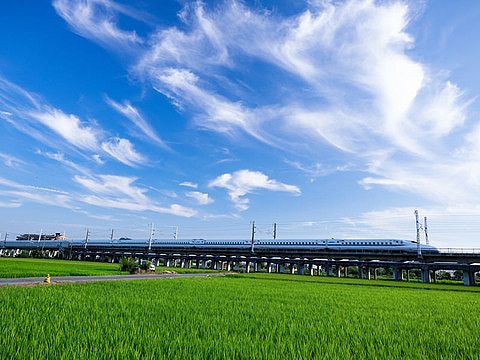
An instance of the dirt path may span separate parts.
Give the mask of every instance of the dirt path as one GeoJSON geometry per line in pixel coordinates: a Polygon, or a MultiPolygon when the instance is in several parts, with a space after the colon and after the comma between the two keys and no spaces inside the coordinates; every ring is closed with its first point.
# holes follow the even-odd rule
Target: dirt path
{"type": "MultiPolygon", "coordinates": [[[[224,273],[194,273],[190,274],[169,274],[127,275],[118,275],[96,276],[51,276],[51,284],[66,283],[78,283],[85,282],[108,281],[116,281],[152,279],[177,278],[190,277],[207,277],[224,276],[224,273]]],[[[24,286],[29,285],[44,284],[44,277],[31,277],[27,278],[0,278],[0,287],[10,285],[24,286]]]]}

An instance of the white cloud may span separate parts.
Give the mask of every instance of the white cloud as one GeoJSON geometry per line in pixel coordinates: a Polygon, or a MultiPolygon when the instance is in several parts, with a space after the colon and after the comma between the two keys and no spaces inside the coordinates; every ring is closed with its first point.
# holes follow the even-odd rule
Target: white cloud
{"type": "Polygon", "coordinates": [[[46,111],[40,112],[32,112],[30,116],[55,132],[61,136],[70,143],[79,148],[93,150],[97,148],[97,140],[98,132],[92,128],[81,123],[80,119],[74,115],[64,113],[57,109],[47,108],[46,111]]]}
{"type": "Polygon", "coordinates": [[[165,143],[156,133],[153,129],[148,122],[139,111],[138,109],[133,106],[127,101],[122,104],[114,101],[107,97],[106,101],[112,108],[126,117],[150,139],[162,147],[167,149],[168,147],[165,143]]]}
{"type": "Polygon", "coordinates": [[[97,179],[77,176],[73,177],[75,181],[94,193],[106,195],[126,196],[138,202],[144,203],[148,201],[148,199],[145,194],[148,190],[139,188],[133,185],[133,184],[138,178],[132,177],[109,175],[99,175],[97,179]]]}
{"type": "Polygon", "coordinates": [[[6,202],[0,201],[0,208],[17,208],[23,205],[22,204],[21,202],[16,202],[14,201],[10,202],[6,202]]]}
{"type": "Polygon", "coordinates": [[[68,195],[68,192],[56,189],[44,187],[35,186],[29,185],[25,185],[3,178],[0,177],[0,185],[12,188],[24,190],[29,191],[27,190],[40,191],[52,193],[56,193],[64,195],[68,195]]]}
{"type": "Polygon", "coordinates": [[[112,157],[121,162],[129,166],[135,166],[146,163],[146,158],[135,150],[133,144],[129,140],[121,138],[114,138],[104,142],[103,142],[101,146],[104,151],[112,157]]]}
{"type": "Polygon", "coordinates": [[[148,190],[133,185],[137,178],[131,177],[108,175],[100,175],[96,178],[89,178],[76,176],[73,181],[75,181],[96,195],[82,195],[79,200],[85,203],[99,207],[120,209],[132,211],[148,211],[185,217],[191,217],[197,214],[196,210],[177,204],[173,204],[167,207],[161,206],[154,202],[146,194],[148,190]]]}
{"type": "MultiPolygon", "coordinates": [[[[90,152],[103,151],[115,159],[129,166],[134,166],[147,163],[147,159],[135,150],[134,145],[127,139],[116,137],[103,140],[107,135],[106,131],[83,122],[77,115],[67,114],[42,102],[39,97],[0,77],[0,106],[9,110],[9,116],[0,114],[3,119],[20,131],[34,138],[48,146],[56,148],[62,148],[69,143],[78,149],[90,152]],[[60,141],[61,137],[65,142],[60,141]]],[[[49,152],[46,156],[58,161],[67,166],[86,173],[86,169],[62,158],[64,152],[53,153],[49,152]]],[[[99,153],[87,155],[100,165],[104,163],[99,153]]],[[[0,159],[8,160],[0,155],[0,159]]]]}
{"type": "Polygon", "coordinates": [[[352,165],[342,165],[331,167],[333,166],[327,166],[317,162],[311,165],[307,165],[300,163],[302,162],[296,161],[284,160],[286,164],[290,165],[291,167],[300,171],[304,173],[310,177],[310,181],[313,182],[316,178],[330,175],[334,173],[339,172],[348,171],[352,169],[352,165]]]}
{"type": "MultiPolygon", "coordinates": [[[[367,173],[359,184],[369,189],[378,186],[415,193],[432,202],[445,205],[457,204],[472,205],[480,201],[480,167],[478,161],[480,138],[476,119],[468,119],[468,111],[471,101],[462,89],[448,78],[448,73],[435,70],[417,54],[413,55],[415,40],[409,31],[409,21],[416,16],[407,1],[384,2],[369,0],[348,0],[343,2],[327,1],[307,2],[304,11],[287,17],[279,13],[253,9],[241,2],[222,2],[210,6],[200,2],[187,3],[179,16],[182,26],[158,29],[132,59],[131,73],[148,82],[182,111],[190,116],[198,127],[230,136],[241,131],[261,141],[289,151],[311,156],[314,163],[323,162],[321,157],[341,154],[354,169],[367,173]]],[[[83,5],[95,9],[96,18],[105,19],[122,34],[115,21],[117,14],[131,16],[107,1],[103,6],[83,5]]],[[[98,36],[111,37],[110,30],[92,27],[104,35],[81,33],[98,41],[98,36]]],[[[12,112],[7,106],[3,111],[12,112]]]]}
{"type": "Polygon", "coordinates": [[[154,85],[154,89],[172,99],[178,107],[188,106],[198,110],[194,117],[195,121],[198,126],[231,136],[235,135],[238,129],[240,129],[261,141],[269,142],[258,126],[261,121],[261,117],[254,111],[246,107],[239,101],[233,102],[222,96],[216,93],[203,88],[199,84],[199,80],[197,76],[189,70],[172,68],[167,68],[159,70],[155,69],[150,74],[154,85]]]}
{"type": "Polygon", "coordinates": [[[190,191],[192,192],[187,192],[185,195],[190,198],[194,199],[199,205],[207,205],[213,203],[214,201],[209,195],[208,193],[204,193],[197,191],[190,191]]]}
{"type": "Polygon", "coordinates": [[[117,13],[122,13],[131,16],[133,12],[113,1],[105,0],[88,0],[84,1],[70,0],[54,0],[53,5],[58,14],[69,24],[73,31],[82,36],[97,42],[106,47],[113,48],[120,47],[124,50],[130,50],[134,49],[143,42],[143,39],[137,35],[135,31],[122,30],[117,26],[115,17],[117,13]]]}
{"type": "Polygon", "coordinates": [[[25,162],[22,160],[18,158],[8,154],[2,153],[0,153],[0,160],[2,160],[5,165],[9,167],[17,167],[23,165],[25,165],[25,162]]]}
{"type": "Polygon", "coordinates": [[[279,182],[258,171],[244,170],[240,170],[233,173],[226,173],[216,178],[209,183],[209,187],[217,187],[227,189],[230,199],[238,210],[247,210],[249,207],[250,200],[244,196],[257,190],[264,190],[293,193],[297,195],[301,193],[300,189],[294,185],[290,185],[279,182]]]}
{"type": "Polygon", "coordinates": [[[9,111],[0,113],[0,117],[18,130],[52,147],[59,147],[69,144],[83,150],[92,150],[98,147],[96,139],[101,133],[100,130],[82,122],[79,117],[71,114],[67,114],[60,110],[52,107],[42,101],[38,95],[31,93],[24,89],[0,77],[0,107],[9,111]],[[8,112],[8,116],[4,114],[8,112]],[[65,142],[61,141],[63,138],[65,142]]]}
{"type": "Polygon", "coordinates": [[[99,154],[95,154],[91,156],[93,157],[92,158],[96,164],[101,165],[103,165],[105,163],[101,156],[99,154]]]}
{"type": "Polygon", "coordinates": [[[11,190],[0,190],[0,194],[18,199],[22,199],[46,205],[56,206],[61,207],[73,209],[71,198],[69,195],[60,194],[56,194],[27,191],[11,190]]]}
{"type": "Polygon", "coordinates": [[[188,187],[191,188],[196,189],[198,188],[198,184],[197,183],[189,182],[191,181],[187,181],[179,183],[180,186],[188,187]]]}
{"type": "MultiPolygon", "coordinates": [[[[449,136],[470,131],[466,119],[469,101],[459,87],[408,52],[414,45],[414,39],[407,31],[412,14],[407,3],[401,1],[386,3],[365,0],[309,4],[304,12],[290,17],[252,10],[240,2],[226,2],[209,8],[200,2],[187,4],[180,16],[185,26],[160,30],[152,37],[151,46],[134,68],[136,72],[148,77],[156,89],[167,96],[185,112],[191,112],[196,125],[230,136],[240,129],[260,140],[276,146],[306,149],[313,155],[321,143],[330,145],[332,150],[347,154],[355,169],[370,172],[360,183],[367,188],[378,186],[411,191],[436,202],[476,201],[480,198],[471,195],[477,187],[477,180],[468,169],[476,167],[463,146],[459,149],[449,136]],[[244,59],[263,62],[271,67],[271,74],[278,73],[277,78],[269,76],[270,88],[260,87],[267,101],[256,95],[255,83],[248,83],[250,68],[243,67],[244,59]],[[237,77],[243,76],[248,86],[237,92],[219,82],[226,70],[237,70],[237,77]]],[[[323,173],[318,169],[305,169],[312,174],[323,173]]],[[[256,81],[264,75],[256,73],[256,81]]]]}
{"type": "Polygon", "coordinates": [[[14,204],[20,204],[21,200],[25,200],[42,204],[62,207],[73,209],[72,199],[69,193],[58,189],[36,186],[20,184],[20,183],[4,178],[0,178],[0,186],[8,189],[0,189],[0,195],[1,195],[10,199],[14,199],[6,203],[12,205],[9,207],[18,207],[14,204]]]}
{"type": "Polygon", "coordinates": [[[47,158],[54,160],[70,168],[75,171],[83,174],[88,175],[90,174],[90,171],[86,168],[72,161],[65,158],[65,154],[61,152],[56,153],[50,152],[44,152],[38,149],[37,148],[36,153],[36,154],[44,156],[47,158]]]}

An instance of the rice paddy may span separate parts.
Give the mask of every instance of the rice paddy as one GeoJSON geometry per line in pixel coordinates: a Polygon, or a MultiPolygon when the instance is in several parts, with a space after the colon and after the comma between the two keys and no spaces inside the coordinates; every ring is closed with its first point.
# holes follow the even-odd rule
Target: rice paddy
{"type": "Polygon", "coordinates": [[[480,320],[478,288],[444,285],[400,284],[390,281],[362,281],[351,279],[331,279],[303,276],[261,274],[230,276],[219,278],[191,278],[26,287],[0,287],[0,359],[48,358],[53,359],[347,359],[478,359],[480,352],[480,320]]]}
{"type": "MultiPolygon", "coordinates": [[[[0,257],[0,278],[37,277],[42,277],[48,274],[52,276],[86,276],[109,275],[116,275],[127,274],[127,272],[121,272],[120,267],[118,263],[91,262],[85,261],[77,261],[50,259],[16,258],[4,258],[0,257]]],[[[155,272],[170,271],[174,271],[178,273],[208,272],[210,270],[200,269],[187,269],[177,268],[157,267],[155,272]]]]}
{"type": "Polygon", "coordinates": [[[96,262],[78,261],[72,261],[52,259],[15,258],[6,258],[0,258],[0,277],[4,278],[23,277],[40,277],[49,274],[53,276],[83,276],[106,275],[118,275],[122,273],[118,264],[96,262]]]}

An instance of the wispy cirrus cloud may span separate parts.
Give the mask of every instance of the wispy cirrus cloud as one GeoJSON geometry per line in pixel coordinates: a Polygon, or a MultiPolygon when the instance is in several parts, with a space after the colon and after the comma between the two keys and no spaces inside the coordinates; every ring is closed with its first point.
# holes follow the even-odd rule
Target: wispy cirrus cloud
{"type": "Polygon", "coordinates": [[[230,173],[226,173],[217,177],[209,183],[209,187],[216,187],[226,189],[231,200],[237,209],[243,211],[249,208],[250,199],[244,197],[246,195],[257,190],[266,190],[278,192],[287,192],[298,196],[301,192],[300,188],[294,185],[286,184],[270,178],[266,175],[258,171],[253,171],[245,169],[230,173]]]}
{"type": "Polygon", "coordinates": [[[197,210],[177,204],[162,206],[148,196],[146,189],[135,186],[137,178],[112,175],[97,175],[91,174],[87,176],[74,176],[73,180],[91,193],[87,193],[76,191],[65,191],[60,189],[22,184],[5,178],[0,178],[0,207],[18,207],[27,202],[33,202],[46,205],[65,208],[78,213],[82,213],[93,218],[105,218],[105,215],[92,213],[84,208],[86,204],[105,209],[114,209],[143,212],[147,211],[184,217],[191,217],[197,214],[197,210]]]}
{"type": "Polygon", "coordinates": [[[214,202],[214,200],[210,197],[208,193],[204,193],[197,191],[193,191],[185,193],[186,196],[193,199],[200,205],[208,205],[214,202]]]}
{"type": "Polygon", "coordinates": [[[72,209],[74,208],[70,194],[67,192],[62,190],[51,188],[38,186],[26,185],[4,178],[0,178],[0,196],[10,200],[5,204],[20,204],[17,206],[15,205],[11,207],[18,207],[25,201],[34,202],[46,205],[50,205],[72,209]]]}
{"type": "Polygon", "coordinates": [[[316,162],[310,165],[306,165],[298,161],[284,160],[285,163],[289,165],[293,168],[302,172],[310,178],[310,182],[312,182],[319,177],[327,176],[339,172],[350,171],[352,168],[352,166],[348,164],[344,165],[330,166],[326,165],[316,162]]]}
{"type": "Polygon", "coordinates": [[[145,136],[157,144],[166,149],[169,149],[168,145],[164,142],[154,130],[145,118],[136,107],[133,106],[130,102],[126,101],[119,103],[107,97],[106,101],[111,107],[131,121],[145,136]]]}
{"type": "Polygon", "coordinates": [[[90,178],[75,176],[74,181],[81,185],[92,193],[91,195],[84,195],[80,197],[80,200],[88,204],[105,208],[110,208],[127,210],[132,211],[150,211],[165,214],[169,214],[184,217],[191,217],[197,214],[196,210],[177,204],[172,204],[166,207],[158,204],[150,199],[146,194],[148,190],[134,185],[137,178],[131,177],[108,175],[98,175],[100,176],[90,178]]]}
{"type": "Polygon", "coordinates": [[[140,13],[128,7],[121,5],[116,2],[107,0],[88,0],[84,1],[68,0],[54,0],[53,5],[58,14],[63,18],[76,33],[99,43],[104,46],[114,49],[120,47],[124,50],[133,50],[143,43],[143,39],[137,35],[135,31],[122,30],[116,23],[116,18],[118,14],[123,14],[132,17],[140,18],[140,13]]]}
{"type": "Polygon", "coordinates": [[[196,189],[198,188],[198,184],[193,182],[188,181],[184,181],[184,182],[179,183],[180,186],[187,187],[191,188],[196,189]]]}
{"type": "Polygon", "coordinates": [[[18,201],[14,201],[8,202],[0,201],[0,208],[17,208],[23,205],[22,204],[22,203],[18,201]]]}
{"type": "Polygon", "coordinates": [[[41,149],[36,149],[36,154],[43,156],[49,159],[54,160],[65,166],[78,173],[81,173],[86,175],[90,175],[90,170],[85,167],[78,164],[73,161],[66,158],[64,153],[60,152],[46,152],[39,150],[41,149]]]}
{"type": "Polygon", "coordinates": [[[478,182],[466,168],[477,169],[462,146],[452,139],[453,134],[472,139],[474,130],[465,121],[471,101],[455,83],[411,55],[415,40],[407,30],[412,13],[407,3],[402,1],[387,3],[366,0],[356,1],[311,3],[303,13],[287,17],[278,14],[253,10],[241,2],[227,2],[211,7],[198,3],[187,3],[180,17],[185,26],[159,30],[152,38],[152,45],[133,69],[149,77],[154,88],[167,96],[184,111],[190,111],[196,123],[211,130],[232,135],[237,128],[271,145],[307,143],[312,149],[326,145],[332,150],[347,155],[355,169],[371,173],[359,184],[406,190],[438,202],[468,201],[478,182]],[[247,72],[252,70],[242,67],[245,59],[272,66],[270,77],[271,86],[259,88],[247,72]],[[250,86],[236,93],[216,81],[234,69],[237,77],[250,86]],[[207,103],[215,104],[216,113],[208,110],[207,103]],[[259,91],[264,95],[260,100],[255,91],[259,91]],[[462,186],[466,178],[468,186],[462,186]]]}
{"type": "MultiPolygon", "coordinates": [[[[142,49],[131,58],[131,73],[151,84],[155,90],[165,95],[181,111],[189,115],[197,126],[234,137],[240,132],[277,147],[310,154],[313,163],[323,161],[320,150],[328,149],[328,154],[341,153],[355,169],[366,173],[358,182],[368,190],[378,186],[415,193],[432,202],[446,205],[459,202],[470,204],[479,202],[480,169],[475,159],[480,147],[478,121],[468,121],[471,98],[442,71],[436,70],[415,53],[415,40],[409,29],[411,19],[417,16],[407,1],[346,0],[342,2],[326,1],[306,3],[303,11],[286,17],[280,13],[251,8],[241,1],[222,2],[209,6],[201,2],[188,2],[179,16],[181,26],[160,28],[151,34],[142,49]],[[260,64],[258,68],[244,64],[260,64]]],[[[119,27],[111,15],[112,26],[119,27]]]]}
{"type": "MultiPolygon", "coordinates": [[[[63,148],[65,144],[82,153],[90,153],[89,156],[98,164],[103,164],[99,152],[105,154],[128,166],[136,166],[146,163],[146,158],[136,150],[134,145],[128,139],[115,137],[108,137],[108,132],[97,124],[92,122],[88,123],[83,121],[76,115],[66,113],[45,103],[40,97],[0,77],[0,109],[5,109],[0,114],[1,118],[19,131],[38,140],[47,146],[59,149],[63,148]]],[[[62,160],[63,164],[71,167],[72,163],[62,160]]],[[[61,160],[57,155],[55,160],[61,160]]]]}
{"type": "Polygon", "coordinates": [[[21,166],[26,164],[25,161],[22,160],[16,157],[9,154],[1,153],[0,154],[0,158],[7,167],[16,167],[21,166]]]}
{"type": "Polygon", "coordinates": [[[93,150],[97,149],[97,143],[98,131],[87,125],[82,124],[77,116],[70,114],[66,114],[60,110],[52,108],[46,108],[41,112],[33,112],[27,115],[50,129],[62,137],[71,144],[79,148],[93,150]]]}
{"type": "Polygon", "coordinates": [[[133,167],[142,164],[146,164],[146,158],[135,150],[133,144],[129,140],[121,138],[114,138],[104,142],[103,142],[101,146],[104,151],[112,157],[124,164],[133,167]]]}

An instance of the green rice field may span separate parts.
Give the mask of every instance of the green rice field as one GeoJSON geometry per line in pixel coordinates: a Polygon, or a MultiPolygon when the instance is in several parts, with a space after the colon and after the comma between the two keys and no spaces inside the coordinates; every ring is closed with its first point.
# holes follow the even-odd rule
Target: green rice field
{"type": "Polygon", "coordinates": [[[23,277],[40,277],[49,274],[52,276],[83,276],[106,275],[118,275],[122,273],[118,264],[96,262],[78,261],[72,261],[52,259],[15,258],[0,258],[0,277],[4,278],[23,277]]]}
{"type": "MultiPolygon", "coordinates": [[[[85,276],[108,275],[115,275],[128,274],[125,272],[121,272],[119,264],[96,262],[49,259],[17,258],[0,258],[0,278],[36,277],[41,277],[49,274],[52,276],[85,276]]],[[[208,272],[210,270],[200,269],[187,269],[175,268],[157,267],[155,272],[168,271],[174,271],[178,273],[208,272]]]]}
{"type": "Polygon", "coordinates": [[[187,278],[70,284],[28,287],[0,287],[0,359],[300,359],[478,359],[480,352],[480,295],[478,287],[469,288],[458,285],[431,285],[398,283],[391,281],[367,281],[290,275],[257,274],[204,278],[187,278]]]}

